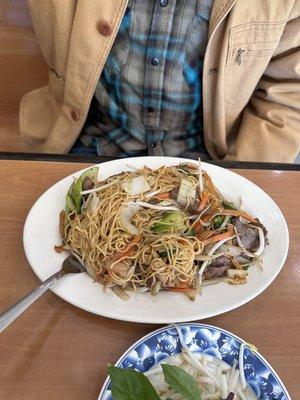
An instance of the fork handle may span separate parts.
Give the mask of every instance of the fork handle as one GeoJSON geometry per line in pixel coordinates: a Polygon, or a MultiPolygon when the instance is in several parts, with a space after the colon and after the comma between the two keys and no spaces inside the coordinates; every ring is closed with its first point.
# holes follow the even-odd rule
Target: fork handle
{"type": "Polygon", "coordinates": [[[36,300],[46,291],[49,289],[52,284],[60,278],[64,274],[63,271],[59,271],[53,275],[46,280],[42,282],[34,289],[11,306],[5,311],[0,314],[0,333],[16,319],[20,315],[36,300]]]}

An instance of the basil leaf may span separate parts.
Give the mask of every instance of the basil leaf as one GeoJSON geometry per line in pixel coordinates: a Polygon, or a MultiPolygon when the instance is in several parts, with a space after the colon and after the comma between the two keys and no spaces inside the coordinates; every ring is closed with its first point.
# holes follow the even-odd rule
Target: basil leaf
{"type": "Polygon", "coordinates": [[[134,369],[124,369],[113,366],[108,366],[108,372],[110,376],[112,384],[112,399],[115,400],[160,400],[160,398],[156,392],[154,388],[148,379],[143,373],[135,371],[134,369]]]}
{"type": "Polygon", "coordinates": [[[165,380],[168,385],[174,390],[178,393],[186,400],[201,400],[201,392],[197,383],[191,375],[186,372],[182,369],[175,365],[161,364],[163,371],[165,380]]]}

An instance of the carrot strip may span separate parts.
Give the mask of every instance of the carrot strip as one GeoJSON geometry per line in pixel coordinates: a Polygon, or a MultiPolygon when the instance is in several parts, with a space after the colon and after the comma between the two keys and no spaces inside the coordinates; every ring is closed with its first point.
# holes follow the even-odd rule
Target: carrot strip
{"type": "Polygon", "coordinates": [[[128,245],[126,249],[118,252],[113,255],[110,260],[112,262],[114,262],[123,257],[126,256],[130,255],[131,251],[132,253],[132,248],[138,243],[139,243],[142,237],[142,235],[136,235],[128,245]]]}
{"type": "Polygon", "coordinates": [[[235,210],[231,210],[227,209],[229,210],[224,210],[213,213],[210,213],[203,216],[201,220],[206,223],[207,222],[211,220],[214,217],[218,215],[223,215],[228,216],[226,215],[232,216],[241,217],[250,221],[254,223],[257,223],[257,221],[252,217],[250,215],[243,211],[235,210]]]}
{"type": "Polygon", "coordinates": [[[197,238],[201,241],[205,240],[212,236],[214,233],[214,231],[210,230],[209,231],[205,231],[200,234],[197,235],[197,238]]]}
{"type": "Polygon", "coordinates": [[[224,210],[219,213],[216,214],[221,215],[239,216],[250,221],[254,223],[257,223],[257,221],[251,216],[245,212],[244,211],[234,210],[224,210]]]}
{"type": "Polygon", "coordinates": [[[55,245],[54,248],[57,253],[60,253],[64,251],[65,249],[63,245],[59,246],[55,245]]]}
{"type": "Polygon", "coordinates": [[[188,287],[169,287],[165,288],[165,290],[173,292],[187,292],[193,289],[194,288],[188,287]]]}
{"type": "Polygon", "coordinates": [[[194,231],[195,235],[196,236],[197,236],[204,231],[204,227],[202,225],[199,221],[196,221],[193,226],[194,231]]]}
{"type": "Polygon", "coordinates": [[[153,196],[154,197],[160,200],[162,200],[170,198],[170,192],[166,192],[168,193],[159,193],[153,196]]]}
{"type": "Polygon", "coordinates": [[[208,201],[209,197],[207,192],[205,191],[203,191],[201,197],[201,199],[200,204],[198,210],[201,211],[204,209],[208,201]]]}
{"type": "Polygon", "coordinates": [[[214,195],[217,199],[219,199],[219,195],[216,190],[211,178],[205,171],[203,174],[203,175],[205,179],[205,185],[210,193],[214,195]]]}
{"type": "Polygon", "coordinates": [[[203,239],[203,244],[206,245],[214,243],[224,239],[230,238],[234,233],[233,229],[227,229],[229,230],[225,232],[220,234],[214,235],[204,240],[203,239]]]}

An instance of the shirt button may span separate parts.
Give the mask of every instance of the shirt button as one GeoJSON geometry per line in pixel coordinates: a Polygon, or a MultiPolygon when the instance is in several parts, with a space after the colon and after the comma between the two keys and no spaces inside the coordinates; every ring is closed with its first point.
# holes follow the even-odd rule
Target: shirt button
{"type": "Polygon", "coordinates": [[[168,4],[168,0],[160,0],[160,3],[161,7],[166,7],[168,4]]]}
{"type": "Polygon", "coordinates": [[[71,111],[71,116],[74,121],[78,121],[80,117],[79,112],[77,110],[73,109],[71,111]]]}
{"type": "Polygon", "coordinates": [[[151,60],[151,64],[154,66],[157,66],[159,63],[159,59],[155,57],[154,56],[151,60]]]}
{"type": "Polygon", "coordinates": [[[154,108],[150,106],[148,108],[147,106],[147,110],[149,113],[153,113],[154,112],[154,108]]]}
{"type": "Polygon", "coordinates": [[[152,148],[155,148],[157,145],[158,144],[154,141],[150,143],[150,147],[152,148]]]}
{"type": "Polygon", "coordinates": [[[107,37],[111,35],[113,31],[113,29],[111,25],[108,21],[104,20],[100,20],[97,25],[97,28],[100,34],[107,37]]]}

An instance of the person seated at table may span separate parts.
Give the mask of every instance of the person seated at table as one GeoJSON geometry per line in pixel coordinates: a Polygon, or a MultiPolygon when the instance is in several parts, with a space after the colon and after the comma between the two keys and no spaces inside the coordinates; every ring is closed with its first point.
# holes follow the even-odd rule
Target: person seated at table
{"type": "Polygon", "coordinates": [[[92,0],[46,1],[28,0],[36,35],[49,67],[49,85],[25,95],[20,104],[20,129],[24,139],[33,151],[53,153],[74,153],[118,157],[151,155],[184,156],[231,160],[293,162],[300,148],[300,1],[294,0],[279,1],[273,0],[226,0],[92,0]]]}

